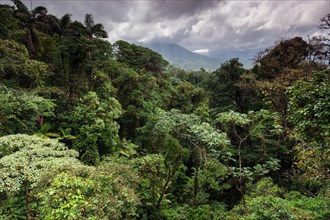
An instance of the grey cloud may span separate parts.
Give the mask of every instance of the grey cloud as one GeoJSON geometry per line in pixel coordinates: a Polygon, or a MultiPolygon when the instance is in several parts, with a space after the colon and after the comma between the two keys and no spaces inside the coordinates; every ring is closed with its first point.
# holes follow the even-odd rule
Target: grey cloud
{"type": "Polygon", "coordinates": [[[146,17],[149,19],[161,18],[170,19],[176,19],[183,16],[193,16],[197,14],[205,9],[211,8],[220,1],[212,0],[158,0],[154,1],[150,1],[150,4],[153,10],[148,12],[150,14],[146,17]]]}
{"type": "MultiPolygon", "coordinates": [[[[105,21],[110,20],[114,22],[122,22],[129,21],[129,17],[127,15],[127,9],[130,5],[128,1],[91,1],[71,0],[67,1],[61,0],[39,1],[33,1],[34,6],[42,5],[48,8],[50,13],[55,14],[62,15],[66,13],[71,13],[75,19],[82,21],[86,13],[92,13],[97,21],[95,22],[105,21]]],[[[28,2],[24,1],[27,4],[28,6],[28,2]]]]}
{"type": "MultiPolygon", "coordinates": [[[[268,46],[282,38],[311,35],[317,31],[317,25],[320,18],[330,11],[330,6],[328,0],[308,1],[233,1],[211,0],[100,0],[93,1],[81,0],[71,0],[67,1],[61,0],[33,0],[33,6],[44,5],[49,9],[49,13],[60,16],[66,13],[73,13],[73,18],[82,21],[86,13],[93,13],[95,22],[104,24],[112,42],[120,39],[132,42],[143,40],[158,40],[176,42],[192,50],[209,48],[211,55],[219,50],[239,48],[255,48],[268,46]]],[[[30,7],[30,1],[26,0],[26,5],[30,7]]],[[[0,1],[3,3],[8,1],[0,1]]]]}

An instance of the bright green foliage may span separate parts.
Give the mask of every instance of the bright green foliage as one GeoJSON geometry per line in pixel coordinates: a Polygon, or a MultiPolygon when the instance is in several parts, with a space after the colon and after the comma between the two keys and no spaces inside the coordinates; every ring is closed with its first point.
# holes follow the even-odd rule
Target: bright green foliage
{"type": "Polygon", "coordinates": [[[47,67],[44,63],[34,60],[30,59],[26,48],[22,45],[12,40],[0,40],[0,79],[5,81],[9,84],[12,84],[18,86],[31,88],[29,87],[34,87],[42,84],[47,73],[47,67]]]}
{"type": "Polygon", "coordinates": [[[122,219],[133,219],[137,216],[136,211],[139,201],[133,190],[125,185],[122,178],[113,176],[110,172],[100,172],[91,173],[88,177],[75,176],[66,173],[62,173],[58,175],[52,180],[50,185],[43,191],[38,194],[38,196],[41,200],[40,209],[40,218],[43,219],[122,219]]]}
{"type": "Polygon", "coordinates": [[[188,211],[187,219],[204,220],[206,220],[211,219],[212,215],[212,210],[210,206],[208,205],[202,205],[195,209],[190,208],[189,213],[188,211]]]}
{"type": "Polygon", "coordinates": [[[203,204],[205,205],[201,205],[196,208],[191,207],[187,205],[183,206],[178,206],[174,208],[169,208],[165,210],[162,212],[165,219],[172,220],[182,220],[191,219],[206,220],[215,219],[219,220],[224,219],[225,215],[225,208],[223,205],[219,204],[213,204],[211,205],[207,204],[203,204]]]}
{"type": "Polygon", "coordinates": [[[251,111],[247,114],[240,113],[231,111],[218,114],[217,120],[230,136],[233,145],[239,145],[240,141],[245,156],[244,160],[247,160],[247,163],[254,166],[256,161],[265,162],[272,158],[275,158],[279,153],[286,154],[287,152],[284,145],[280,145],[282,139],[279,139],[283,133],[283,128],[280,123],[280,119],[277,113],[265,110],[261,110],[255,112],[251,111]]]}
{"type": "Polygon", "coordinates": [[[252,198],[258,197],[261,196],[272,196],[279,197],[284,195],[284,191],[278,185],[274,184],[273,180],[269,177],[265,177],[261,179],[256,183],[254,182],[250,182],[247,186],[248,195],[252,198]]]}
{"type": "Polygon", "coordinates": [[[325,220],[330,218],[330,200],[329,196],[320,195],[316,197],[308,197],[303,195],[298,192],[293,191],[288,193],[285,197],[288,201],[289,200],[292,205],[298,208],[305,210],[308,214],[306,216],[308,220],[308,216],[311,219],[316,219],[325,220]]]}
{"type": "Polygon", "coordinates": [[[53,181],[51,186],[38,196],[45,199],[42,201],[41,216],[44,219],[73,219],[82,218],[80,212],[88,212],[90,204],[86,201],[88,196],[90,196],[90,192],[94,187],[94,183],[91,181],[87,181],[82,178],[78,177],[72,177],[65,173],[63,173],[56,176],[53,181]]]}
{"type": "Polygon", "coordinates": [[[38,189],[40,185],[43,181],[44,177],[51,169],[55,170],[62,169],[73,166],[80,166],[81,162],[77,160],[78,154],[76,151],[67,149],[64,144],[60,143],[56,140],[44,139],[37,137],[23,134],[21,135],[13,135],[5,136],[0,138],[0,156],[0,192],[1,196],[0,201],[0,217],[1,219],[9,217],[12,219],[19,219],[17,218],[29,219],[33,214],[35,209],[34,194],[32,191],[38,189]]]}
{"type": "Polygon", "coordinates": [[[209,124],[204,122],[202,123],[196,115],[192,114],[184,114],[177,110],[174,109],[168,112],[162,111],[158,111],[156,122],[154,126],[154,131],[162,135],[171,135],[177,138],[182,140],[187,139],[194,142],[199,142],[208,146],[212,148],[220,148],[225,146],[229,144],[225,133],[219,131],[215,129],[209,124]]]}
{"type": "Polygon", "coordinates": [[[59,167],[68,165],[81,164],[76,158],[78,155],[77,151],[67,149],[64,145],[56,140],[46,139],[40,139],[42,138],[26,135],[8,135],[0,138],[0,147],[1,151],[0,166],[1,171],[0,182],[0,192],[17,192],[26,184],[33,188],[37,185],[43,174],[50,168],[59,167]]]}
{"type": "Polygon", "coordinates": [[[227,111],[229,112],[220,113],[217,118],[217,122],[218,121],[221,123],[231,123],[238,126],[242,126],[247,125],[250,123],[251,123],[251,119],[249,119],[247,114],[235,112],[233,111],[227,111]]]}
{"type": "Polygon", "coordinates": [[[82,98],[81,98],[78,104],[73,111],[72,117],[74,133],[78,138],[74,144],[74,148],[78,150],[80,154],[80,158],[87,164],[97,164],[100,159],[100,155],[110,154],[118,144],[119,140],[118,133],[119,126],[114,120],[118,118],[121,114],[121,107],[118,101],[114,98],[110,97],[105,100],[100,99],[95,92],[90,92],[82,98]]]}
{"type": "Polygon", "coordinates": [[[189,133],[191,133],[192,137],[191,141],[192,140],[202,143],[211,149],[219,150],[223,147],[228,146],[230,143],[225,132],[220,132],[212,127],[209,123],[204,122],[198,125],[192,125],[189,129],[189,133]]]}
{"type": "Polygon", "coordinates": [[[289,110],[290,114],[289,118],[290,122],[294,124],[295,130],[299,133],[304,137],[309,136],[309,141],[314,141],[322,143],[326,142],[330,135],[330,89],[329,91],[330,83],[330,72],[327,70],[315,74],[312,79],[303,79],[295,83],[295,85],[288,90],[289,100],[289,110]]]}
{"type": "MultiPolygon", "coordinates": [[[[185,155],[184,150],[191,152],[189,156],[193,163],[193,178],[191,184],[186,186],[191,188],[187,200],[192,200],[191,203],[196,206],[199,200],[198,197],[200,184],[199,183],[199,172],[200,168],[205,167],[209,158],[208,153],[216,154],[214,152],[219,152],[230,143],[225,134],[213,128],[207,123],[201,123],[199,119],[196,115],[189,114],[184,114],[177,110],[172,110],[168,112],[158,110],[153,121],[146,125],[140,132],[150,132],[154,135],[147,139],[149,143],[159,144],[161,148],[161,152],[165,152],[165,156],[170,154],[168,152],[174,151],[178,157],[180,154],[185,155]],[[166,149],[170,146],[177,146],[173,149],[173,148],[166,149]]],[[[172,164],[183,158],[170,157],[166,157],[165,162],[172,164]]],[[[219,175],[223,177],[223,174],[220,170],[224,169],[221,163],[219,165],[219,175]]],[[[211,183],[206,181],[205,185],[211,183]]],[[[175,172],[179,172],[178,168],[175,172]]],[[[218,187],[217,191],[221,191],[218,187]]]]}
{"type": "Polygon", "coordinates": [[[46,117],[50,117],[54,116],[53,112],[55,107],[55,105],[51,100],[40,97],[36,95],[31,94],[17,90],[11,89],[5,86],[0,84],[0,136],[17,133],[27,133],[31,134],[41,127],[46,117]]]}
{"type": "Polygon", "coordinates": [[[169,136],[178,140],[180,144],[188,149],[192,152],[195,162],[200,165],[204,163],[206,154],[206,150],[220,150],[226,146],[230,143],[225,133],[220,132],[207,123],[201,123],[199,119],[196,115],[190,114],[184,114],[177,110],[172,110],[168,112],[162,111],[157,114],[154,126],[152,130],[154,134],[161,137],[165,137],[169,136]]]}
{"type": "MultiPolygon", "coordinates": [[[[198,189],[199,189],[197,197],[197,204],[208,204],[213,199],[220,199],[223,192],[232,187],[227,183],[227,179],[229,175],[228,169],[225,165],[214,158],[209,157],[205,162],[204,166],[199,170],[198,177],[199,178],[198,183],[198,189]]],[[[184,199],[188,200],[193,197],[193,193],[192,189],[194,188],[194,178],[189,178],[183,188],[183,195],[181,195],[184,199]]]]}
{"type": "Polygon", "coordinates": [[[253,219],[267,220],[278,219],[276,220],[289,219],[296,220],[301,219],[300,216],[305,213],[301,210],[295,207],[288,201],[280,197],[279,197],[283,192],[278,186],[274,185],[270,178],[266,178],[261,180],[255,185],[251,185],[252,192],[250,192],[250,196],[247,197],[247,207],[248,213],[245,215],[243,215],[243,211],[241,206],[237,206],[232,209],[228,214],[227,219],[234,220],[234,219],[255,220],[253,219]]]}
{"type": "Polygon", "coordinates": [[[303,219],[309,219],[303,213],[303,211],[298,209],[294,210],[294,207],[287,201],[281,198],[272,196],[264,196],[262,197],[258,197],[247,201],[247,204],[249,212],[246,216],[241,215],[242,211],[238,206],[232,210],[230,216],[226,219],[234,220],[238,219],[251,220],[283,220],[281,219],[295,220],[302,219],[299,217],[303,217],[303,219]]]}
{"type": "Polygon", "coordinates": [[[166,191],[168,187],[170,187],[172,180],[167,180],[168,176],[166,168],[165,159],[162,155],[158,154],[149,154],[149,155],[142,157],[134,159],[130,162],[132,166],[136,168],[139,175],[141,179],[139,184],[142,189],[140,192],[140,194],[142,201],[145,206],[157,209],[157,203],[161,204],[166,197],[160,198],[160,195],[165,193],[161,191],[166,191]]]}
{"type": "Polygon", "coordinates": [[[191,114],[184,114],[182,113],[178,110],[172,109],[172,110],[168,112],[160,110],[157,112],[156,117],[154,128],[155,132],[159,133],[163,135],[168,135],[166,134],[172,135],[176,137],[180,137],[184,138],[187,133],[188,130],[192,125],[200,123],[200,122],[199,118],[195,115],[191,114]]]}
{"type": "Polygon", "coordinates": [[[240,206],[234,207],[228,214],[227,219],[233,220],[236,219],[253,220],[258,219],[263,220],[272,219],[276,219],[280,220],[285,219],[291,219],[295,220],[304,219],[328,219],[329,215],[329,208],[330,202],[328,198],[320,196],[313,198],[304,196],[297,192],[291,192],[283,197],[284,191],[274,184],[270,178],[265,178],[258,181],[255,185],[251,184],[248,188],[253,189],[249,193],[247,200],[248,213],[243,216],[243,211],[240,206]]]}
{"type": "Polygon", "coordinates": [[[182,206],[176,206],[178,207],[170,208],[169,208],[162,210],[162,215],[163,215],[165,219],[179,220],[183,220],[187,219],[187,210],[189,206],[185,206],[181,207],[182,206]]]}
{"type": "Polygon", "coordinates": [[[329,71],[327,70],[315,74],[312,79],[304,79],[297,82],[288,92],[289,100],[289,120],[293,126],[293,138],[297,140],[298,144],[295,149],[297,151],[296,164],[299,169],[303,171],[304,177],[308,180],[317,181],[328,177],[329,173],[330,161],[330,103],[330,82],[329,71]]]}

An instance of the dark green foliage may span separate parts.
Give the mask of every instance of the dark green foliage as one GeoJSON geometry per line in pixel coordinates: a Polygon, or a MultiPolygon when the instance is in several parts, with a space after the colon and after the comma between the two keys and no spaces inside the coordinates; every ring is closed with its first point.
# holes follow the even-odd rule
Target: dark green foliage
{"type": "Polygon", "coordinates": [[[207,104],[207,99],[205,91],[202,89],[194,86],[188,82],[183,82],[185,83],[181,83],[175,87],[175,90],[173,90],[172,100],[170,104],[169,103],[169,108],[172,108],[179,109],[184,113],[192,113],[204,104],[207,104]]]}
{"type": "Polygon", "coordinates": [[[259,56],[256,61],[256,62],[260,64],[261,70],[261,74],[258,76],[264,79],[271,79],[282,73],[286,69],[292,69],[297,68],[300,63],[308,56],[308,44],[300,37],[296,37],[291,39],[280,41],[277,45],[270,49],[266,49],[263,53],[259,54],[259,56]]]}
{"type": "Polygon", "coordinates": [[[26,49],[23,45],[16,42],[12,40],[0,40],[0,52],[1,56],[0,63],[0,80],[5,83],[14,86],[25,87],[29,88],[38,86],[43,84],[47,73],[47,66],[42,62],[30,59],[28,53],[26,49]]]}
{"type": "Polygon", "coordinates": [[[115,78],[113,81],[113,85],[117,88],[117,97],[122,106],[125,111],[120,121],[121,128],[120,135],[133,140],[137,138],[137,129],[145,125],[145,124],[156,108],[166,108],[170,98],[169,90],[171,89],[168,80],[166,76],[157,76],[152,73],[137,72],[130,68],[125,67],[123,64],[119,64],[113,72],[116,73],[115,78]]]}
{"type": "Polygon", "coordinates": [[[167,61],[163,59],[161,55],[147,48],[146,48],[132,44],[127,43],[129,42],[121,41],[117,41],[115,44],[115,50],[116,56],[118,61],[126,64],[131,67],[137,71],[144,71],[156,73],[160,73],[168,65],[167,61]]]}
{"type": "Polygon", "coordinates": [[[228,61],[227,61],[220,66],[220,68],[213,72],[207,82],[206,88],[210,95],[210,105],[212,108],[216,108],[220,111],[225,111],[232,110],[240,112],[245,112],[258,108],[258,97],[256,92],[248,88],[241,87],[239,82],[242,82],[242,78],[247,71],[243,68],[243,64],[239,62],[238,58],[234,58],[228,61]]]}
{"type": "Polygon", "coordinates": [[[108,36],[107,32],[104,29],[103,25],[99,23],[98,24],[94,24],[94,19],[92,14],[87,14],[85,15],[85,19],[84,23],[85,23],[87,37],[91,39],[94,37],[99,38],[107,38],[108,36]]]}
{"type": "Polygon", "coordinates": [[[12,37],[14,37],[15,33],[18,29],[18,24],[17,26],[18,21],[14,18],[13,13],[14,12],[13,8],[7,5],[0,5],[0,15],[1,19],[0,24],[1,29],[0,30],[0,38],[3,39],[9,39],[12,37]]]}
{"type": "MultiPolygon", "coordinates": [[[[0,5],[0,219],[231,219],[329,219],[329,148],[330,112],[328,35],[314,37],[308,44],[300,37],[281,41],[272,48],[260,53],[253,68],[246,70],[236,57],[227,61],[211,74],[203,69],[191,72],[172,67],[155,51],[119,40],[113,46],[105,39],[108,35],[102,24],[95,23],[92,14],[86,14],[84,22],[73,21],[69,13],[58,19],[42,5],[30,10],[21,0],[13,0],[14,6],[0,5]]],[[[320,29],[329,31],[329,14],[320,20],[320,29]]]]}

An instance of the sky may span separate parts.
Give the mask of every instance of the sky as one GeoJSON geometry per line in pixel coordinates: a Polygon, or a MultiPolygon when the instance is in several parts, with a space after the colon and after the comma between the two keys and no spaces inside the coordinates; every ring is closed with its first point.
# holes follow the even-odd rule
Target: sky
{"type": "MultiPolygon", "coordinates": [[[[79,0],[22,0],[29,7],[35,7],[41,5],[46,7],[50,13],[60,17],[67,13],[72,14],[72,18],[83,22],[85,13],[92,13],[96,23],[102,23],[109,34],[109,41],[113,43],[118,40],[123,40],[131,42],[168,41],[177,43],[192,51],[211,56],[215,56],[221,51],[236,50],[253,50],[268,47],[280,40],[300,36],[304,37],[316,35],[322,32],[317,28],[320,19],[330,12],[330,0],[204,0],[79,0]]],[[[7,3],[11,1],[0,0],[1,4],[7,3]]]]}

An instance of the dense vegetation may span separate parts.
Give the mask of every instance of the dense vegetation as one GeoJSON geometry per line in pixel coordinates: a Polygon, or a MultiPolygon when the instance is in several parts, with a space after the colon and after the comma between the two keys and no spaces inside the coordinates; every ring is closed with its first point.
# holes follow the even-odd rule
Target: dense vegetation
{"type": "Polygon", "coordinates": [[[107,37],[102,25],[95,23],[91,14],[86,14],[84,23],[73,21],[68,13],[61,18],[49,14],[46,8],[38,7],[30,11],[20,0],[13,0],[15,7],[0,4],[0,219],[231,219],[330,219],[330,157],[330,72],[329,68],[330,14],[321,19],[319,26],[325,32],[324,36],[315,37],[306,42],[300,37],[280,41],[270,48],[257,54],[254,68],[245,70],[237,58],[230,59],[213,72],[202,70],[193,72],[171,67],[157,52],[119,40],[113,45],[103,39],[107,37]]]}

